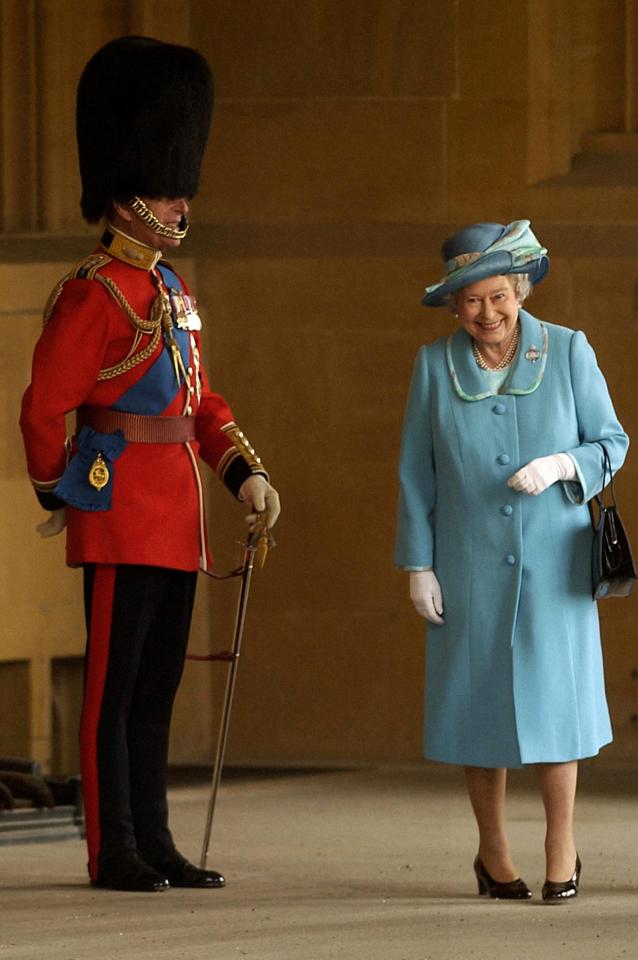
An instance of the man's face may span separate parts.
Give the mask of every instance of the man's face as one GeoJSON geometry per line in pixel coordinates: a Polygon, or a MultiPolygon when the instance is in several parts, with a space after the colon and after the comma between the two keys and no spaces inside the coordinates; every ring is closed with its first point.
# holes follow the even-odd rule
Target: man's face
{"type": "MultiPolygon", "coordinates": [[[[114,203],[116,217],[121,221],[114,226],[119,226],[125,233],[142,243],[156,250],[179,247],[181,240],[159,235],[147,224],[142,220],[125,204],[114,203]]],[[[141,197],[143,201],[162,224],[175,229],[180,228],[182,217],[186,217],[189,211],[189,205],[186,198],[151,198],[141,197]]]]}

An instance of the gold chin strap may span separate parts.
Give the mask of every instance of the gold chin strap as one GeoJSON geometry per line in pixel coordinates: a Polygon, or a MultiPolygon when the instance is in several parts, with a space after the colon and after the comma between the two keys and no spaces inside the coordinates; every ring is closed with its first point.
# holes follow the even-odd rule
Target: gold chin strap
{"type": "Polygon", "coordinates": [[[160,221],[140,197],[134,196],[128,203],[128,205],[138,217],[150,227],[156,234],[177,240],[183,239],[187,234],[189,229],[189,225],[184,216],[183,220],[187,223],[183,229],[178,229],[167,226],[160,221]]]}

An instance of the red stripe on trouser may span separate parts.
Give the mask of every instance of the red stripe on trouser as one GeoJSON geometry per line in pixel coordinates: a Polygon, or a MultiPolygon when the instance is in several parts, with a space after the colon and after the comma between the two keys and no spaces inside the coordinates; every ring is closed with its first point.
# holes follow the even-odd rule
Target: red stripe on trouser
{"type": "Polygon", "coordinates": [[[82,784],[85,812],[86,833],[89,858],[89,875],[92,880],[97,879],[97,866],[100,843],[99,790],[97,752],[97,738],[107,669],[108,665],[116,565],[96,565],[92,597],[88,655],[83,705],[80,729],[80,745],[82,784]]]}

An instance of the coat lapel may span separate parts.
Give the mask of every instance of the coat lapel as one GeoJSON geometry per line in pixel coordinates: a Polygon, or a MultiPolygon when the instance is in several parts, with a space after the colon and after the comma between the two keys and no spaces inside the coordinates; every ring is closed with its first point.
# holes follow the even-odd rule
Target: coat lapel
{"type": "Polygon", "coordinates": [[[521,338],[519,348],[509,376],[501,391],[508,394],[525,395],[534,392],[540,384],[543,378],[547,359],[548,345],[548,336],[545,324],[521,308],[520,314],[521,330],[521,338]]]}
{"type": "MultiPolygon", "coordinates": [[[[521,325],[521,338],[519,348],[508,377],[498,392],[502,394],[525,395],[534,392],[540,384],[544,374],[547,356],[547,330],[544,324],[521,308],[519,316],[521,325]]],[[[481,370],[475,362],[472,351],[472,339],[462,327],[448,338],[446,350],[448,369],[455,391],[461,399],[468,401],[478,401],[492,395],[481,370]]]]}

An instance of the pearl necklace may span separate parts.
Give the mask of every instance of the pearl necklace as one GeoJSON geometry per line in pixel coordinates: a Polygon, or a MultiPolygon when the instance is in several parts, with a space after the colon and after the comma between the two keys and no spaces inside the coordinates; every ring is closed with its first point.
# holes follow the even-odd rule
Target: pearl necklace
{"type": "Polygon", "coordinates": [[[475,361],[480,368],[486,370],[499,370],[504,368],[511,363],[517,351],[520,339],[520,327],[518,322],[510,345],[506,353],[498,363],[494,366],[489,365],[481,353],[475,341],[472,339],[472,350],[475,361]]]}

